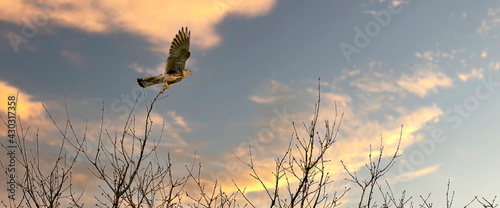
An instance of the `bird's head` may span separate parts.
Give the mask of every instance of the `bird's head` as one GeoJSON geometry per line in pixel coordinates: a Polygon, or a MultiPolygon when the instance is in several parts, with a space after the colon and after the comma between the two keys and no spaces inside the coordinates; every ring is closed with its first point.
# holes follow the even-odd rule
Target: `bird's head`
{"type": "Polygon", "coordinates": [[[183,72],[183,76],[186,77],[188,77],[186,76],[193,74],[190,72],[192,71],[188,69],[184,69],[183,72]]]}

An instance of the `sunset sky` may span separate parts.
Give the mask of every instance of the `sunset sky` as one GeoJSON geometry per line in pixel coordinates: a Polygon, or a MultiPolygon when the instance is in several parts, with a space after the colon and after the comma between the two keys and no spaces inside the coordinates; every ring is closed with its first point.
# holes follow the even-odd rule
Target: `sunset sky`
{"type": "MultiPolygon", "coordinates": [[[[191,55],[186,66],[193,74],[164,92],[168,97],[157,102],[152,115],[157,129],[165,119],[166,130],[160,147],[163,153],[170,152],[179,175],[185,174],[184,165],[192,161],[195,151],[207,181],[218,180],[227,190],[234,191],[233,179],[257,196],[262,190],[259,184],[248,176],[249,171],[234,155],[246,158],[248,143],[254,147],[252,154],[258,170],[269,179],[274,168],[274,158],[283,154],[292,133],[294,120],[300,129],[311,120],[317,98],[318,78],[321,86],[320,134],[323,130],[323,120],[335,120],[335,102],[344,115],[338,140],[326,156],[331,160],[328,169],[336,183],[330,190],[342,190],[345,185],[353,188],[344,200],[348,207],[354,207],[359,189],[346,181],[340,160],[361,174],[368,157],[370,144],[378,148],[382,136],[387,157],[395,150],[402,123],[401,156],[386,179],[398,196],[405,189],[417,204],[422,196],[432,193],[431,200],[438,207],[444,206],[447,180],[451,179],[451,189],[455,191],[455,205],[464,206],[477,195],[490,199],[500,195],[500,57],[500,0],[475,1],[457,0],[426,1],[410,0],[331,0],[309,1],[287,0],[157,0],[145,1],[113,0],[91,1],[61,0],[0,1],[0,114],[5,117],[7,110],[7,97],[19,93],[18,114],[25,125],[31,125],[28,139],[33,140],[38,128],[44,161],[50,162],[61,141],[60,135],[43,108],[43,102],[54,118],[63,126],[66,118],[65,99],[73,123],[82,136],[87,122],[89,135],[96,133],[101,121],[101,107],[105,109],[105,127],[111,132],[122,130],[133,103],[139,93],[146,93],[146,99],[151,100],[159,91],[161,84],[144,90],[137,85],[136,78],[163,74],[171,41],[181,27],[187,26],[191,32],[191,55]]],[[[77,182],[92,199],[92,193],[98,193],[97,181],[88,171],[88,163],[81,159],[75,167],[77,182]]],[[[144,121],[145,112],[144,98],[140,98],[134,114],[138,123],[144,121]]],[[[1,143],[6,144],[7,128],[3,124],[0,128],[1,143]]],[[[2,179],[0,197],[4,201],[6,185],[2,179]]],[[[2,149],[2,162],[8,158],[2,149]]],[[[89,136],[91,147],[96,137],[89,136]]]]}

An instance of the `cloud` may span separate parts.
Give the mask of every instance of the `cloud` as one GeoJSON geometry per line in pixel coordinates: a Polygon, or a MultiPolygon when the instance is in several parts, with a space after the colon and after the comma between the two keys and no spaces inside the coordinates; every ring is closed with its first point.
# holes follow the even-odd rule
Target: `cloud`
{"type": "MultiPolygon", "coordinates": [[[[192,131],[188,124],[182,116],[178,116],[174,111],[167,111],[165,117],[160,114],[156,113],[152,113],[151,116],[154,125],[156,125],[156,130],[153,130],[153,132],[160,132],[161,125],[165,126],[163,138],[162,145],[172,148],[177,152],[183,152],[182,148],[189,145],[185,140],[182,135],[192,131]]],[[[146,118],[144,116],[143,120],[146,118]]],[[[138,132],[144,132],[143,131],[138,132]]]]}
{"type": "MultiPolygon", "coordinates": [[[[347,69],[343,69],[342,74],[336,78],[336,80],[341,81],[343,81],[350,77],[356,76],[357,75],[361,73],[360,69],[352,69],[354,70],[347,69]]],[[[328,84],[330,83],[326,83],[324,84],[328,84]]]]}
{"type": "Polygon", "coordinates": [[[399,91],[398,88],[391,83],[385,82],[357,82],[352,84],[356,85],[355,86],[364,91],[371,92],[395,92],[399,91]]]}
{"type": "Polygon", "coordinates": [[[358,88],[363,91],[368,92],[373,92],[377,93],[382,92],[399,92],[401,91],[398,85],[393,80],[393,75],[391,74],[378,72],[368,71],[370,72],[363,73],[360,77],[353,80],[350,84],[357,87],[358,88]]]}
{"type": "MultiPolygon", "coordinates": [[[[435,62],[439,62],[439,58],[454,58],[455,51],[448,53],[427,51],[423,53],[414,53],[418,59],[422,59],[422,63],[415,64],[413,68],[414,74],[403,74],[398,76],[395,72],[386,66],[381,62],[369,62],[363,73],[353,73],[345,71],[339,81],[348,78],[351,80],[349,84],[364,92],[360,95],[366,99],[377,99],[380,93],[392,93],[402,97],[408,92],[416,94],[423,98],[430,92],[437,92],[437,87],[451,87],[453,83],[452,79],[440,72],[438,66],[435,62]]],[[[359,71],[359,68],[354,71],[359,71]]]]}
{"type": "Polygon", "coordinates": [[[481,57],[482,58],[487,58],[487,52],[485,49],[483,52],[482,50],[481,57]]]}
{"type": "Polygon", "coordinates": [[[356,68],[356,66],[354,70],[344,70],[340,76],[339,75],[340,79],[335,79],[338,81],[343,81],[349,78],[349,85],[357,87],[359,90],[363,91],[362,95],[363,94],[370,98],[368,99],[372,99],[374,98],[368,95],[374,95],[379,93],[386,92],[402,94],[403,91],[395,81],[396,79],[393,70],[387,68],[387,66],[383,63],[379,61],[373,61],[364,66],[368,69],[363,69],[363,73],[361,73],[361,70],[356,68]]]}
{"type": "MultiPolygon", "coordinates": [[[[421,136],[418,132],[430,123],[438,122],[444,112],[434,104],[430,105],[422,105],[416,108],[410,109],[403,107],[394,107],[393,103],[400,103],[407,97],[401,96],[392,97],[388,92],[397,91],[397,82],[387,83],[389,87],[385,90],[365,90],[369,87],[360,87],[363,80],[372,77],[370,81],[374,83],[385,83],[386,78],[390,80],[393,75],[389,72],[352,73],[352,71],[344,70],[343,74],[344,78],[331,81],[322,81],[321,108],[316,131],[321,135],[324,129],[323,121],[328,120],[333,123],[336,113],[334,106],[337,105],[339,113],[345,113],[340,130],[340,135],[332,150],[327,153],[326,158],[333,161],[327,164],[327,169],[333,180],[339,180],[346,177],[338,160],[342,160],[347,164],[349,169],[357,171],[364,167],[368,159],[370,145],[380,146],[380,137],[383,136],[384,158],[392,155],[396,149],[400,134],[400,126],[404,123],[403,136],[404,140],[401,146],[400,153],[404,152],[406,148],[412,146],[421,136]],[[362,90],[361,92],[351,93],[353,89],[342,89],[337,86],[346,86],[345,83],[355,83],[350,85],[362,90]],[[380,99],[371,99],[371,94],[380,99]]],[[[274,169],[275,162],[268,159],[278,157],[284,153],[291,134],[294,130],[292,124],[287,124],[275,129],[271,128],[269,139],[252,143],[252,155],[256,170],[260,175],[266,185],[272,185],[272,174],[268,174],[270,169],[274,169]]],[[[290,119],[295,121],[297,130],[300,137],[306,135],[302,122],[308,125],[312,118],[311,114],[318,91],[314,88],[310,88],[311,81],[293,81],[286,83],[272,81],[265,81],[264,85],[275,82],[277,86],[286,86],[286,90],[266,90],[273,88],[260,87],[255,94],[264,94],[269,98],[275,98],[286,97],[289,91],[294,92],[295,97],[288,99],[287,103],[294,103],[300,101],[310,101],[306,108],[298,108],[293,111],[294,117],[290,119]]],[[[262,193],[262,186],[247,174],[249,169],[235,159],[233,154],[225,154],[226,160],[217,165],[223,174],[225,169],[228,175],[234,178],[240,187],[247,187],[247,191],[257,195],[262,193]],[[237,166],[239,171],[234,171],[237,166]],[[238,175],[230,175],[235,172],[238,175]]],[[[249,161],[248,149],[236,147],[234,153],[245,161],[249,161]]],[[[274,115],[267,115],[262,118],[261,129],[266,129],[274,115]]],[[[277,109],[282,104],[270,101],[266,103],[277,109]]],[[[226,186],[231,187],[232,181],[219,181],[226,186]]],[[[430,172],[431,169],[413,174],[420,175],[430,172]]],[[[255,132],[256,138],[260,132],[255,132]]],[[[430,76],[422,76],[426,78],[430,76]]]]}
{"type": "Polygon", "coordinates": [[[484,72],[483,68],[478,68],[480,69],[475,68],[474,67],[470,73],[458,73],[458,78],[464,82],[468,81],[470,79],[480,79],[484,77],[483,72],[484,72]]]}
{"type": "Polygon", "coordinates": [[[295,94],[294,92],[288,84],[282,83],[276,80],[273,79],[265,81],[263,84],[261,84],[259,88],[258,93],[249,96],[249,99],[254,102],[257,103],[261,104],[272,103],[276,102],[276,101],[287,100],[295,98],[295,94]]]}
{"type": "Polygon", "coordinates": [[[411,93],[417,94],[418,96],[423,97],[427,95],[431,92],[437,92],[437,87],[442,87],[447,88],[452,86],[453,82],[448,76],[441,72],[435,71],[432,70],[433,66],[427,66],[418,66],[416,70],[413,75],[404,74],[397,82],[399,86],[411,93]]]}
{"type": "Polygon", "coordinates": [[[284,96],[267,97],[262,97],[254,95],[253,95],[249,97],[250,100],[257,103],[261,104],[268,103],[272,103],[285,98],[284,96]]]}
{"type": "Polygon", "coordinates": [[[392,5],[393,7],[397,7],[405,2],[399,1],[394,0],[393,2],[392,0],[392,5]]]}
{"type": "Polygon", "coordinates": [[[388,181],[391,185],[392,183],[401,182],[410,181],[416,178],[433,173],[437,171],[439,169],[440,165],[438,164],[439,165],[435,165],[417,170],[410,172],[405,173],[400,175],[393,178],[388,178],[388,181]]]}
{"type": "Polygon", "coordinates": [[[431,62],[436,60],[439,58],[445,58],[454,59],[457,52],[456,50],[452,50],[451,53],[442,52],[436,51],[438,52],[432,51],[428,51],[420,53],[421,52],[416,52],[415,55],[417,58],[431,62]]]}
{"type": "Polygon", "coordinates": [[[490,64],[488,66],[489,69],[492,70],[500,70],[500,62],[490,62],[490,64]]]}
{"type": "MultiPolygon", "coordinates": [[[[349,110],[355,114],[349,118],[344,120],[341,129],[343,132],[342,137],[336,145],[339,145],[334,154],[329,155],[330,158],[338,158],[343,160],[348,164],[350,169],[357,170],[365,166],[367,157],[370,152],[369,145],[379,146],[381,137],[383,138],[384,152],[384,157],[390,156],[396,149],[400,134],[400,126],[404,123],[403,134],[404,139],[401,145],[400,153],[403,153],[406,148],[413,145],[419,134],[417,132],[423,128],[429,123],[437,122],[439,117],[443,114],[443,111],[435,105],[430,106],[425,106],[411,110],[402,108],[398,109],[399,112],[394,116],[371,118],[355,112],[364,112],[358,109],[349,110]]],[[[390,109],[382,108],[378,112],[386,112],[390,109]]],[[[326,114],[332,114],[332,112],[326,114]]]]}
{"type": "Polygon", "coordinates": [[[182,116],[178,116],[175,111],[168,111],[167,114],[170,118],[171,121],[173,121],[172,124],[183,129],[184,132],[191,132],[191,129],[188,124],[182,116]]]}
{"type": "Polygon", "coordinates": [[[488,35],[489,31],[498,27],[499,25],[500,27],[500,7],[498,8],[488,8],[488,10],[486,15],[481,22],[481,24],[477,30],[477,34],[478,33],[482,35],[488,35]]]}
{"type": "MultiPolygon", "coordinates": [[[[9,106],[7,100],[9,96],[16,96],[19,92],[19,97],[17,98],[16,115],[21,118],[22,123],[24,128],[30,126],[35,129],[39,128],[43,131],[40,132],[41,136],[46,134],[48,130],[53,129],[49,127],[51,123],[45,116],[45,111],[43,107],[41,102],[33,99],[32,96],[21,91],[17,88],[8,84],[8,83],[1,81],[0,82],[0,99],[3,99],[0,103],[0,113],[4,119],[7,119],[7,110],[9,106]]],[[[7,131],[0,131],[0,136],[7,136],[7,131]]],[[[19,124],[19,120],[15,121],[19,124]]],[[[4,126],[3,123],[0,125],[4,126]]]]}
{"type": "Polygon", "coordinates": [[[75,65],[80,65],[84,63],[84,56],[81,54],[77,52],[64,50],[60,52],[60,55],[70,63],[74,64],[75,65]]]}
{"type": "MultiPolygon", "coordinates": [[[[345,70],[345,80],[322,80],[322,106],[318,126],[319,133],[323,131],[323,120],[333,121],[335,101],[340,111],[346,113],[341,129],[342,133],[337,142],[327,156],[333,161],[326,166],[330,172],[332,179],[337,180],[345,177],[342,173],[338,160],[343,159],[352,169],[359,170],[366,162],[370,144],[378,146],[381,134],[384,139],[385,151],[388,155],[395,150],[396,141],[399,137],[400,125],[405,124],[404,135],[405,141],[401,149],[411,146],[418,136],[417,131],[423,128],[427,123],[434,122],[442,114],[441,110],[434,105],[421,107],[414,109],[398,108],[395,113],[388,116],[373,117],[370,113],[375,112],[364,110],[369,106],[374,105],[379,106],[376,112],[392,112],[391,105],[392,100],[387,99],[387,91],[361,91],[361,93],[351,93],[347,90],[339,88],[339,82],[352,83],[364,74],[345,70]],[[375,93],[381,99],[373,100],[363,99],[363,94],[375,93]]],[[[317,98],[317,91],[314,84],[318,82],[314,80],[282,82],[273,79],[263,81],[252,95],[256,98],[276,98],[271,102],[259,102],[248,97],[258,105],[264,104],[274,106],[282,113],[278,115],[274,114],[266,115],[256,123],[260,125],[258,129],[268,128],[272,133],[272,140],[261,139],[259,131],[255,132],[255,138],[258,146],[254,146],[254,162],[257,170],[262,176],[267,185],[272,181],[272,175],[268,171],[274,169],[274,160],[268,160],[282,154],[293,130],[290,122],[282,122],[282,114],[294,114],[293,121],[297,122],[300,136],[304,133],[301,122],[308,123],[311,119],[311,111],[317,98]],[[293,111],[283,109],[280,102],[295,103],[300,100],[310,104],[302,108],[297,108],[293,111]],[[276,128],[269,123],[274,119],[276,128]]],[[[233,152],[239,156],[248,156],[248,151],[240,152],[238,147],[212,155],[201,153],[200,157],[206,160],[210,160],[210,167],[204,169],[205,176],[204,181],[210,180],[209,175],[218,176],[219,182],[227,192],[234,191],[234,186],[230,180],[224,180],[225,171],[232,168],[240,168],[239,172],[228,171],[236,174],[228,176],[234,178],[238,185],[245,187],[248,193],[260,196],[262,186],[246,174],[250,170],[234,157],[233,152]]],[[[188,141],[184,138],[197,126],[174,111],[153,112],[152,119],[155,126],[153,132],[158,133],[165,119],[165,129],[161,146],[166,147],[176,153],[174,164],[182,163],[184,156],[193,155],[185,150],[193,147],[193,140],[188,141]]],[[[377,72],[373,82],[382,83],[385,77],[393,76],[377,72]]],[[[147,69],[141,67],[136,64],[130,67],[143,74],[147,69]]],[[[99,126],[99,121],[89,121],[89,130],[99,126]]],[[[109,128],[112,135],[115,128],[119,132],[124,127],[111,125],[109,128]]],[[[139,114],[135,118],[138,123],[144,120],[144,116],[139,114]]],[[[143,126],[137,125],[135,132],[144,132],[143,126]]],[[[264,130],[264,137],[269,138],[268,134],[264,130]]],[[[78,177],[83,178],[89,177],[83,174],[78,177]]],[[[243,161],[247,161],[248,157],[243,157],[243,161]]],[[[79,166],[78,170],[85,168],[79,166]]],[[[354,89],[359,88],[355,84],[354,89]]],[[[245,147],[249,147],[243,143],[245,147]]],[[[163,152],[159,154],[167,154],[163,152]]]]}
{"type": "Polygon", "coordinates": [[[138,73],[144,73],[151,76],[156,76],[164,73],[165,69],[165,64],[166,63],[162,62],[153,67],[148,67],[140,66],[136,63],[132,63],[129,67],[138,73]]]}
{"type": "MultiPolygon", "coordinates": [[[[23,127],[26,132],[27,125],[31,127],[27,137],[26,144],[27,149],[34,151],[39,147],[40,153],[40,164],[42,164],[42,172],[47,172],[55,163],[58,151],[61,146],[63,138],[52,122],[47,116],[41,102],[37,100],[32,96],[21,91],[5,82],[0,81],[0,114],[5,120],[8,96],[14,96],[19,92],[17,112],[23,122],[23,127]],[[33,138],[38,134],[39,144],[35,143],[33,138]],[[41,129],[37,133],[36,129],[41,129]]],[[[168,151],[177,153],[172,158],[173,167],[179,164],[180,171],[175,170],[173,174],[185,174],[183,163],[192,159],[192,152],[186,152],[187,147],[197,148],[197,143],[192,142],[188,143],[184,138],[184,134],[191,132],[194,124],[188,121],[182,116],[173,111],[167,111],[163,113],[152,112],[151,117],[153,128],[150,142],[147,148],[151,148],[152,144],[158,139],[161,128],[164,124],[163,138],[158,152],[161,163],[165,165],[161,158],[165,158],[168,151]]],[[[83,196],[81,202],[97,204],[93,196],[97,196],[102,191],[93,184],[103,183],[90,172],[93,168],[81,153],[72,170],[72,183],[74,190],[84,190],[87,194],[83,196]]],[[[80,140],[86,135],[86,142],[85,147],[89,155],[96,155],[98,146],[96,132],[98,132],[101,125],[100,117],[92,120],[86,120],[80,116],[72,116],[71,124],[80,140]]],[[[102,120],[104,128],[102,145],[108,145],[114,136],[121,137],[123,132],[124,119],[118,119],[119,115],[107,112],[102,120]]],[[[60,106],[54,101],[44,101],[45,105],[51,110],[51,114],[63,132],[67,130],[69,141],[75,141],[71,131],[67,127],[64,106],[60,106]]],[[[128,133],[135,131],[136,135],[140,136],[144,135],[145,112],[133,115],[128,133]]],[[[93,105],[85,99],[68,100],[69,114],[74,115],[83,112],[87,115],[92,114],[87,110],[81,110],[82,106],[87,107],[93,105]]],[[[75,153],[74,149],[66,141],[63,152],[68,154],[67,161],[71,161],[72,157],[75,153]]],[[[130,142],[132,137],[126,136],[124,147],[130,151],[133,144],[138,149],[137,143],[130,142]]],[[[0,127],[0,137],[5,137],[7,132],[4,127],[0,127]]],[[[107,165],[105,158],[102,164],[107,165]]],[[[4,177],[3,173],[0,173],[0,177],[4,177]]],[[[107,146],[108,150],[113,149],[107,146]]]]}
{"type": "Polygon", "coordinates": [[[216,31],[216,27],[227,15],[238,15],[251,18],[264,15],[271,11],[276,2],[275,0],[257,0],[253,1],[233,0],[223,0],[207,1],[203,0],[177,1],[154,0],[145,2],[139,1],[123,1],[119,0],[99,1],[80,1],[72,0],[62,1],[50,0],[46,1],[36,0],[32,1],[1,1],[0,6],[0,20],[21,25],[33,25],[38,28],[54,25],[77,29],[89,33],[97,33],[104,34],[116,32],[125,32],[141,36],[148,40],[158,51],[167,52],[171,41],[179,29],[184,26],[188,26],[191,31],[191,43],[202,48],[207,48],[215,46],[222,40],[216,31]]]}

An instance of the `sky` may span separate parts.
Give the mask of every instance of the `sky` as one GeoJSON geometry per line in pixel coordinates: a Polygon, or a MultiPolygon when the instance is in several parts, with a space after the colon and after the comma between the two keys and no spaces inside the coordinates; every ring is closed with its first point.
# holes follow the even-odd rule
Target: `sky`
{"type": "MultiPolygon", "coordinates": [[[[476,1],[454,0],[426,1],[412,0],[331,0],[305,1],[250,0],[128,1],[21,0],[0,2],[0,115],[7,115],[7,98],[19,92],[18,113],[24,125],[30,126],[29,140],[33,141],[37,128],[44,160],[51,161],[51,151],[60,145],[60,135],[42,106],[42,102],[56,121],[64,124],[66,117],[65,104],[77,132],[83,132],[87,123],[89,135],[95,135],[101,122],[101,108],[105,111],[105,127],[112,132],[121,130],[136,98],[141,92],[150,101],[158,92],[162,85],[141,89],[135,81],[139,77],[163,74],[171,40],[182,27],[188,27],[191,32],[190,58],[185,66],[193,71],[190,76],[165,91],[167,97],[156,103],[152,116],[157,128],[165,120],[165,133],[159,147],[170,153],[180,175],[196,153],[197,161],[202,163],[205,181],[217,181],[228,190],[234,190],[233,179],[257,196],[263,189],[247,175],[251,172],[234,156],[248,156],[248,143],[254,147],[252,155],[259,171],[268,176],[274,169],[274,158],[283,154],[293,130],[292,121],[299,127],[310,122],[318,94],[318,77],[321,90],[320,128],[325,120],[335,120],[335,103],[339,113],[344,113],[338,140],[326,156],[332,160],[328,167],[337,186],[331,190],[342,190],[345,185],[353,188],[344,199],[347,207],[355,207],[357,188],[346,181],[340,160],[345,161],[349,169],[362,173],[370,151],[369,146],[379,147],[381,137],[388,157],[394,151],[403,125],[400,157],[386,179],[397,194],[405,189],[417,204],[420,196],[432,193],[431,200],[437,205],[444,205],[447,180],[451,180],[451,190],[455,191],[455,205],[464,206],[476,195],[491,199],[500,194],[499,137],[500,110],[500,43],[498,39],[500,28],[500,2],[492,0],[476,1]]],[[[82,160],[77,163],[78,185],[90,194],[96,191],[96,181],[87,170],[89,164],[82,160]]],[[[133,113],[139,122],[145,118],[144,97],[141,97],[133,113]]],[[[0,133],[3,144],[7,139],[7,127],[1,126],[0,133]]],[[[89,144],[94,144],[96,137],[89,136],[89,144]]],[[[9,157],[2,152],[2,161],[9,157]]],[[[1,183],[0,187],[3,191],[7,184],[1,183]]]]}

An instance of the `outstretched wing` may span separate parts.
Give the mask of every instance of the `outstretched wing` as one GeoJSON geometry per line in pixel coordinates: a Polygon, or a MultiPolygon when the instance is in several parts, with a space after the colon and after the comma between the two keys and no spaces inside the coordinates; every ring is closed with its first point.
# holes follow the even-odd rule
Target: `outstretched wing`
{"type": "Polygon", "coordinates": [[[186,29],[182,28],[174,38],[170,48],[169,55],[167,59],[165,74],[169,74],[180,73],[184,70],[186,61],[190,57],[189,46],[190,30],[189,32],[187,26],[186,29]]]}

